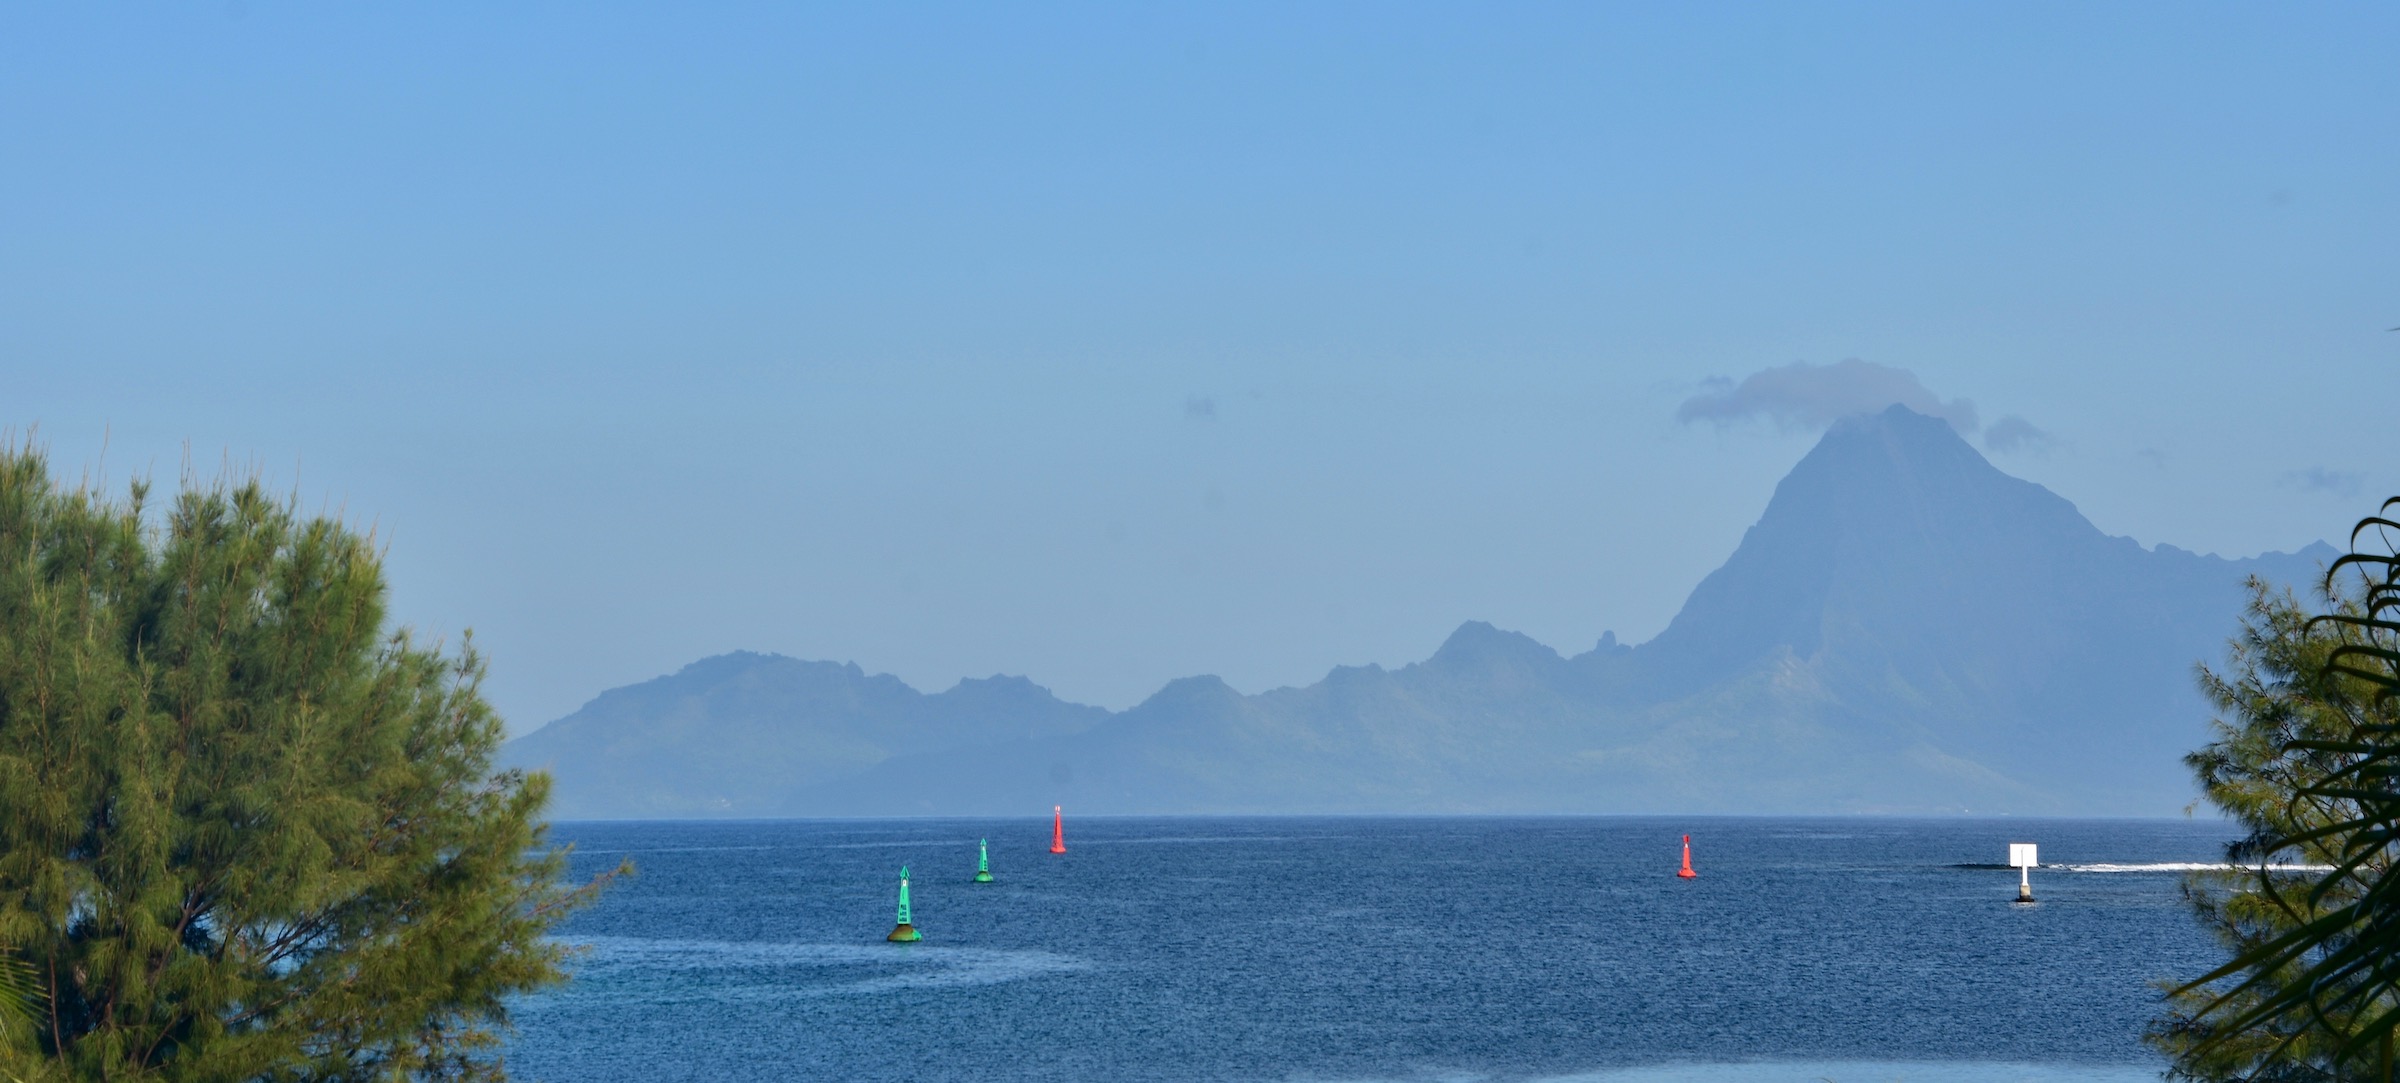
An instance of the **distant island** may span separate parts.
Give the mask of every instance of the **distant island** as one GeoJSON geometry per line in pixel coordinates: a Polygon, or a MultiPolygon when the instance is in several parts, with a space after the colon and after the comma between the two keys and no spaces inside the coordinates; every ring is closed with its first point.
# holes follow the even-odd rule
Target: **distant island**
{"type": "Polygon", "coordinates": [[[1729,561],[1701,581],[1665,632],[1638,646],[1604,639],[1570,658],[1523,635],[1470,620],[1425,661],[1398,668],[1339,667],[1317,684],[1243,696],[1212,675],[1179,679],[1123,713],[1064,702],[1022,676],[968,680],[935,695],[849,665],[740,652],[702,660],[672,675],[615,690],[505,747],[505,762],[553,771],[559,819],[1020,814],[1062,803],[1084,813],[1801,813],[2173,815],[2197,797],[2180,757],[2204,741],[2208,710],[2193,687],[2194,664],[2218,658],[2237,625],[2247,576],[2305,586],[2336,553],[2321,541],[2298,552],[2230,560],[2103,534],[2062,497],[1996,469],[1942,421],[1896,406],[1836,424],[1787,476],[1729,561]]]}

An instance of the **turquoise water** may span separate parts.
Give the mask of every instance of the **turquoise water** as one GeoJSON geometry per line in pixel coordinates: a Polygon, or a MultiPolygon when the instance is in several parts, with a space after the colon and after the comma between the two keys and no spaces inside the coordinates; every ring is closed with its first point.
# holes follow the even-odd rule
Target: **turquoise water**
{"type": "Polygon", "coordinates": [[[2206,970],[2212,949],[2183,911],[2171,865],[2218,860],[2226,827],[2179,821],[1361,818],[1069,819],[1069,853],[1050,855],[1048,809],[1019,820],[561,824],[586,872],[631,856],[642,871],[561,932],[586,950],[570,987],[520,1002],[509,1065],[517,1078],[559,1081],[838,1079],[992,1080],[1465,1080],[2010,1083],[2156,1079],[2158,1067],[2137,1040],[2157,1001],[2152,980],[2206,970]],[[2013,840],[2041,844],[2036,906],[2014,907],[2015,872],[1993,868],[2013,840]],[[897,870],[909,864],[919,944],[887,945],[897,870]],[[978,838],[989,836],[997,884],[972,884],[978,838]],[[1690,833],[1699,879],[1674,878],[1680,835],[1690,833]]]}

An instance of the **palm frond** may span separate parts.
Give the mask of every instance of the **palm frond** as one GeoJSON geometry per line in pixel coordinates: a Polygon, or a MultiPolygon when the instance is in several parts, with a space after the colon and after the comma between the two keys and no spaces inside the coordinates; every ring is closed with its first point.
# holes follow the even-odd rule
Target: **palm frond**
{"type": "Polygon", "coordinates": [[[2400,619],[2400,551],[2392,544],[2400,522],[2388,516],[2400,502],[2396,496],[2354,527],[2351,551],[2327,567],[2325,589],[2330,611],[2308,618],[2301,630],[2338,636],[2315,676],[2337,695],[2352,695],[2375,706],[2340,734],[2288,739],[2280,751],[2318,769],[2289,789],[2283,828],[2249,840],[2260,857],[2258,893],[2296,918],[2278,934],[2255,939],[2225,964],[2171,991],[2171,997],[2198,996],[2207,1033],[2193,1048],[2203,1054],[2279,1034],[2253,1071],[2262,1072],[2306,1037],[2320,1042],[2335,1064],[2368,1065],[2386,1083],[2393,1079],[2392,1045],[2400,1026],[2400,879],[2394,876],[2395,855],[2400,855],[2400,724],[2381,712],[2400,692],[2400,619]],[[2264,857],[2280,852],[2315,852],[2332,866],[2299,892],[2268,874],[2264,857]],[[2302,804],[2344,811],[2316,818],[2297,814],[2302,804]],[[2347,570],[2358,582],[2346,592],[2339,580],[2347,570]]]}
{"type": "Polygon", "coordinates": [[[36,1021],[46,1001],[46,993],[36,970],[29,961],[14,955],[0,955],[0,1016],[30,1025],[36,1021]]]}

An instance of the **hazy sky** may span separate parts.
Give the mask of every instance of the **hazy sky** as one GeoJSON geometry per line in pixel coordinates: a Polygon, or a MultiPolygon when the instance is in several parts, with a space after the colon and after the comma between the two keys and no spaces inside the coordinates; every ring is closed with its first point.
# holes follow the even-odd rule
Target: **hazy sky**
{"type": "Polygon", "coordinates": [[[1577,653],[1603,633],[1647,639],[1730,550],[1827,417],[1862,400],[1906,400],[1957,419],[2002,468],[2058,490],[2107,531],[2235,556],[2333,538],[2400,482],[2391,448],[2400,351],[2400,8],[2389,5],[1348,5],[409,5],[11,5],[0,25],[0,424],[36,427],[59,469],[111,478],[251,468],[386,539],[397,616],[430,633],[473,627],[495,666],[490,692],[522,732],[602,691],[737,647],[848,661],[936,690],[963,676],[1021,672],[1071,698],[1123,707],[1176,676],[1214,671],[1246,691],[1313,680],[1332,664],[1419,660],[1462,619],[1485,619],[1577,653]]]}

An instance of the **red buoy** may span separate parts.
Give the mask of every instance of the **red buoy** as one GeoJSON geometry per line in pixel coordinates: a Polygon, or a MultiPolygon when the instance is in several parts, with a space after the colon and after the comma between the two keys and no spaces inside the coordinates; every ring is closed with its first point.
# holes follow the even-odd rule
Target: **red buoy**
{"type": "Polygon", "coordinates": [[[1054,835],[1050,853],[1065,853],[1066,849],[1063,839],[1063,814],[1059,806],[1054,806],[1054,835]]]}
{"type": "Polygon", "coordinates": [[[1683,836],[1682,864],[1680,869],[1676,875],[1680,878],[1696,878],[1697,874],[1692,868],[1689,838],[1688,834],[1683,836]]]}

